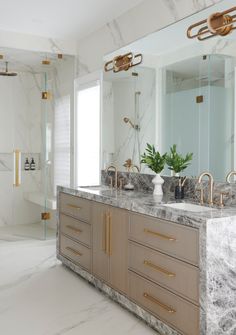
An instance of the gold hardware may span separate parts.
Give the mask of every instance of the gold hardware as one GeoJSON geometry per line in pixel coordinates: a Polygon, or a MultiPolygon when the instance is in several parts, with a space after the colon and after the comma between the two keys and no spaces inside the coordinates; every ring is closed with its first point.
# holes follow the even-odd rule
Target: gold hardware
{"type": "Polygon", "coordinates": [[[154,232],[148,229],[144,229],[144,232],[155,236],[169,241],[176,241],[176,239],[172,237],[156,232],[154,232]]]}
{"type": "Polygon", "coordinates": [[[73,204],[67,204],[67,208],[68,207],[78,210],[81,210],[81,207],[73,204]]]}
{"type": "Polygon", "coordinates": [[[42,64],[45,65],[50,65],[50,63],[51,63],[49,59],[44,59],[43,61],[42,59],[42,64]]]}
{"type": "Polygon", "coordinates": [[[134,66],[138,65],[142,63],[143,58],[142,54],[137,54],[135,55],[131,52],[130,52],[123,55],[120,55],[113,58],[113,60],[107,62],[104,67],[105,72],[112,71],[115,73],[122,71],[126,71],[130,68],[134,66]]]}
{"type": "Polygon", "coordinates": [[[169,272],[169,271],[162,268],[146,260],[143,261],[144,265],[148,266],[168,276],[169,277],[175,277],[176,275],[175,273],[169,272]]]}
{"type": "Polygon", "coordinates": [[[110,188],[113,188],[113,180],[112,176],[109,176],[108,180],[109,178],[109,184],[110,188]]]}
{"type": "Polygon", "coordinates": [[[203,174],[202,172],[198,178],[198,184],[201,184],[202,179],[205,175],[206,176],[209,178],[209,198],[208,202],[210,206],[213,205],[213,192],[214,180],[212,174],[209,172],[203,172],[203,174]]]}
{"type": "Polygon", "coordinates": [[[59,54],[57,55],[58,59],[63,59],[63,54],[59,54]]]}
{"type": "Polygon", "coordinates": [[[196,103],[202,103],[203,101],[203,95],[199,95],[201,96],[196,96],[196,103]]]}
{"type": "Polygon", "coordinates": [[[148,293],[144,292],[143,295],[145,298],[152,302],[156,304],[165,310],[169,313],[171,314],[176,313],[176,312],[177,311],[172,308],[166,305],[150,295],[148,293]]]}
{"type": "Polygon", "coordinates": [[[21,154],[20,150],[16,149],[15,151],[14,149],[14,173],[15,171],[14,180],[14,184],[12,184],[16,187],[19,187],[21,184],[20,176],[21,164],[21,154]]]}
{"type": "Polygon", "coordinates": [[[102,211],[101,216],[101,220],[103,228],[102,233],[102,251],[105,251],[106,241],[105,243],[106,235],[106,231],[105,233],[106,227],[105,221],[104,219],[105,215],[102,211]]]}
{"type": "Polygon", "coordinates": [[[236,171],[233,170],[229,172],[226,177],[226,182],[229,183],[230,183],[230,180],[231,176],[236,175],[236,171]]]}
{"type": "Polygon", "coordinates": [[[116,166],[115,165],[111,165],[107,167],[106,171],[107,173],[110,169],[114,169],[115,173],[115,175],[114,188],[116,188],[117,190],[118,184],[118,171],[116,166]]]}
{"type": "Polygon", "coordinates": [[[196,192],[200,192],[200,204],[203,205],[204,203],[204,191],[202,186],[201,188],[197,189],[196,188],[196,192]]]}
{"type": "Polygon", "coordinates": [[[129,159],[131,158],[127,159],[123,165],[127,170],[127,172],[130,172],[132,169],[133,173],[135,168],[136,169],[138,173],[139,171],[140,173],[140,170],[138,166],[133,164],[131,159],[129,159]]]}
{"type": "Polygon", "coordinates": [[[109,230],[109,249],[108,253],[110,257],[112,254],[112,229],[111,216],[109,212],[108,214],[109,230]]]}
{"type": "Polygon", "coordinates": [[[41,215],[41,220],[50,220],[51,219],[51,215],[50,212],[42,212],[41,215]]]}
{"type": "Polygon", "coordinates": [[[82,230],[79,229],[69,225],[66,225],[66,229],[67,228],[73,231],[78,233],[82,233],[82,230]]]}
{"type": "Polygon", "coordinates": [[[1,53],[0,55],[0,59],[3,59],[4,57],[1,53]]]}
{"type": "Polygon", "coordinates": [[[69,247],[66,247],[66,251],[67,250],[75,254],[75,255],[82,256],[83,254],[82,253],[78,251],[73,248],[69,247]]]}
{"type": "Polygon", "coordinates": [[[232,12],[236,11],[236,7],[233,7],[225,11],[214,13],[204,20],[202,20],[190,26],[187,30],[187,37],[191,39],[194,38],[198,38],[199,41],[205,40],[218,35],[219,36],[225,36],[232,32],[232,30],[236,29],[236,25],[233,24],[236,22],[236,14],[232,15],[227,15],[232,12]],[[195,29],[199,29],[195,33],[191,32],[195,29]]]}
{"type": "Polygon", "coordinates": [[[110,238],[109,233],[109,216],[107,215],[109,215],[106,211],[106,225],[105,234],[106,238],[105,239],[105,250],[106,254],[110,255],[109,254],[109,249],[110,245],[109,236],[110,238]]]}
{"type": "Polygon", "coordinates": [[[124,178],[119,178],[119,189],[122,190],[123,188],[123,186],[124,178]]]}
{"type": "Polygon", "coordinates": [[[219,205],[222,209],[225,205],[224,204],[224,202],[223,200],[224,196],[228,196],[229,194],[229,192],[221,192],[220,195],[220,200],[219,205]]]}
{"type": "Polygon", "coordinates": [[[52,98],[51,92],[47,91],[43,91],[42,94],[42,98],[43,100],[47,100],[51,99],[51,96],[52,98]]]}

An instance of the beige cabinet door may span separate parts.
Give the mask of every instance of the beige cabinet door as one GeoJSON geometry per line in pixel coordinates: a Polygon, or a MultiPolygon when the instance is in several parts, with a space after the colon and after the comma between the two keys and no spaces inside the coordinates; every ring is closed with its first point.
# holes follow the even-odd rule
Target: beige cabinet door
{"type": "Polygon", "coordinates": [[[92,215],[93,237],[93,258],[92,262],[93,268],[93,274],[101,279],[105,281],[109,281],[109,254],[108,250],[109,246],[109,227],[108,206],[99,203],[93,202],[92,211],[92,215]]]}
{"type": "Polygon", "coordinates": [[[110,258],[110,282],[111,286],[124,293],[127,293],[128,281],[128,219],[128,213],[123,210],[109,206],[110,223],[109,227],[110,231],[110,246],[109,250],[110,258]]]}

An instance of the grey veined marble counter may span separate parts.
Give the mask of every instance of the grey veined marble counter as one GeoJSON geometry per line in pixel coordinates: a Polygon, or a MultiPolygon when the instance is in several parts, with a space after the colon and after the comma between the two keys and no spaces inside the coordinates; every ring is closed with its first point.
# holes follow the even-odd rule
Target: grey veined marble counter
{"type": "Polygon", "coordinates": [[[106,186],[102,187],[87,188],[76,188],[58,187],[58,192],[63,192],[124,209],[170,221],[187,226],[190,226],[199,230],[199,260],[200,276],[199,291],[200,299],[199,303],[200,309],[200,315],[201,335],[236,335],[236,207],[227,207],[220,209],[214,207],[208,211],[192,212],[164,206],[167,203],[176,201],[170,196],[164,196],[161,202],[154,197],[152,193],[136,191],[111,190],[106,186]]]}

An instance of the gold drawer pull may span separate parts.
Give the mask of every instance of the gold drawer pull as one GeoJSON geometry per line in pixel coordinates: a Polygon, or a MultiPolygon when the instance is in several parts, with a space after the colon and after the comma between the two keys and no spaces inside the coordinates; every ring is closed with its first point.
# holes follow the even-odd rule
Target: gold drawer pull
{"type": "Polygon", "coordinates": [[[70,247],[66,247],[66,251],[67,250],[75,254],[75,255],[82,256],[83,254],[76,250],[70,247]]]}
{"type": "Polygon", "coordinates": [[[144,232],[150,234],[151,234],[157,237],[170,241],[175,241],[177,240],[173,237],[169,237],[171,236],[164,235],[160,233],[154,232],[148,229],[144,229],[144,232]]]}
{"type": "Polygon", "coordinates": [[[81,209],[81,207],[73,204],[67,204],[67,206],[74,209],[79,210],[81,209]]]}
{"type": "Polygon", "coordinates": [[[69,225],[66,225],[66,229],[67,228],[73,231],[78,233],[82,233],[82,230],[79,229],[69,225]]]}
{"type": "Polygon", "coordinates": [[[147,292],[143,293],[143,296],[150,301],[156,304],[165,310],[169,313],[177,313],[175,312],[177,311],[172,308],[166,305],[158,300],[147,293],[145,293],[147,292]]]}
{"type": "Polygon", "coordinates": [[[168,276],[169,277],[175,277],[176,275],[175,273],[169,272],[169,271],[162,268],[146,260],[145,259],[143,263],[145,264],[145,265],[150,267],[168,276]]]}

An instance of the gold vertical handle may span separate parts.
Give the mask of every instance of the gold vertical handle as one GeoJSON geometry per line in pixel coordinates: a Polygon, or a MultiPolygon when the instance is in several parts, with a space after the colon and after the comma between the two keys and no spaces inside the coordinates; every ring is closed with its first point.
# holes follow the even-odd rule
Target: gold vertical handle
{"type": "Polygon", "coordinates": [[[101,214],[102,226],[103,226],[102,241],[102,252],[103,250],[106,254],[106,215],[103,211],[101,214]]]}
{"type": "Polygon", "coordinates": [[[110,243],[109,240],[109,213],[106,212],[105,216],[106,214],[105,228],[106,226],[105,233],[106,236],[105,241],[105,250],[106,254],[110,255],[109,254],[110,243]]]}
{"type": "Polygon", "coordinates": [[[19,187],[21,183],[20,177],[21,161],[21,154],[20,150],[16,149],[15,151],[14,149],[14,184],[12,184],[16,187],[19,187]]]}
{"type": "Polygon", "coordinates": [[[108,216],[109,228],[109,254],[111,257],[112,253],[112,224],[111,219],[111,215],[109,212],[108,216]]]}

